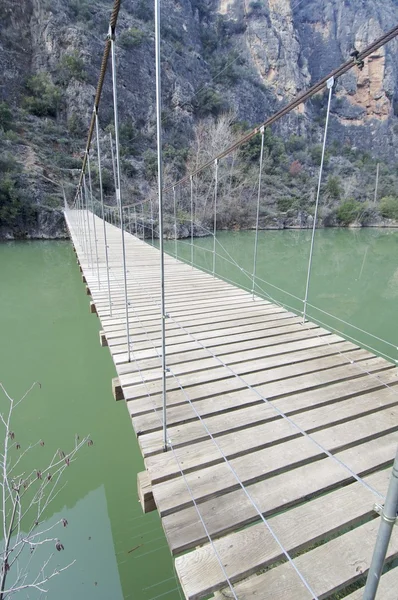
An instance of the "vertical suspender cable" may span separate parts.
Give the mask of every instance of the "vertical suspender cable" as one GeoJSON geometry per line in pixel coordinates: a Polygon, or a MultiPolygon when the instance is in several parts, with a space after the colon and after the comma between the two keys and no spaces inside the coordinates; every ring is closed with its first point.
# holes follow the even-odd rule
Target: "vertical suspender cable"
{"type": "Polygon", "coordinates": [[[117,203],[119,207],[119,214],[121,231],[122,245],[122,254],[124,281],[125,308],[126,328],[128,355],[128,362],[131,362],[130,336],[129,325],[128,302],[127,277],[126,257],[124,232],[123,223],[122,200],[121,195],[121,177],[120,166],[119,143],[118,118],[117,95],[116,68],[115,45],[115,30],[110,28],[111,49],[112,65],[113,98],[114,104],[115,143],[116,145],[116,167],[115,171],[117,181],[116,196],[117,203]]]}
{"type": "Polygon", "coordinates": [[[174,219],[174,223],[175,237],[174,235],[175,243],[175,255],[176,261],[178,258],[177,239],[177,218],[176,199],[176,190],[174,186],[173,189],[173,199],[174,219]]]}
{"type": "Polygon", "coordinates": [[[97,151],[98,167],[99,177],[100,195],[101,207],[101,213],[102,215],[103,227],[104,247],[106,264],[107,282],[108,291],[109,311],[110,316],[112,316],[111,290],[110,285],[109,262],[108,250],[107,235],[107,231],[105,219],[103,189],[102,172],[101,157],[100,146],[99,131],[98,112],[95,108],[95,121],[96,131],[97,151]]]}
{"type": "Polygon", "coordinates": [[[264,152],[264,141],[265,129],[263,126],[260,131],[261,131],[261,145],[260,158],[259,171],[258,192],[257,199],[256,222],[255,240],[254,251],[253,269],[252,280],[252,298],[254,298],[256,271],[257,262],[258,246],[259,221],[260,205],[261,194],[262,180],[263,160],[264,152]]]}
{"type": "Polygon", "coordinates": [[[134,205],[134,214],[135,230],[135,236],[138,237],[138,232],[137,221],[137,217],[136,208],[134,205]]]}
{"type": "Polygon", "coordinates": [[[83,188],[80,188],[80,198],[81,216],[82,238],[82,245],[84,256],[88,257],[87,238],[86,234],[85,219],[84,211],[83,192],[83,188]]]}
{"type": "Polygon", "coordinates": [[[330,110],[334,82],[334,78],[332,76],[327,82],[327,88],[329,91],[326,119],[322,150],[321,163],[319,173],[318,186],[317,190],[315,210],[313,224],[311,242],[309,259],[307,277],[303,313],[303,323],[305,322],[309,289],[311,276],[312,262],[313,257],[314,243],[317,220],[319,202],[323,171],[325,153],[330,110]]]}
{"type": "Polygon", "coordinates": [[[213,277],[215,276],[216,258],[216,247],[217,225],[217,205],[218,183],[218,160],[216,159],[214,164],[215,166],[215,179],[214,202],[214,214],[213,237],[213,277]]]}
{"type": "Polygon", "coordinates": [[[92,250],[91,235],[89,219],[88,197],[88,192],[86,182],[85,174],[84,173],[83,178],[84,193],[86,205],[86,211],[87,227],[88,233],[89,247],[90,257],[89,266],[91,263],[91,271],[93,268],[93,257],[92,250]]]}
{"type": "Polygon", "coordinates": [[[376,176],[375,188],[374,199],[374,205],[376,205],[377,201],[378,191],[379,177],[379,173],[380,163],[377,163],[376,176]]]}
{"type": "Polygon", "coordinates": [[[375,599],[387,552],[394,524],[396,523],[398,510],[398,450],[392,467],[392,473],[386,497],[384,506],[380,508],[381,521],[373,555],[364,591],[363,600],[373,600],[375,599]]]}
{"type": "Polygon", "coordinates": [[[128,220],[129,228],[128,228],[130,235],[131,233],[131,215],[130,204],[128,207],[128,220]]]}
{"type": "Polygon", "coordinates": [[[98,287],[100,290],[100,276],[99,267],[98,248],[98,244],[96,228],[96,219],[94,211],[94,206],[92,186],[91,168],[90,161],[90,156],[87,152],[87,164],[88,168],[89,184],[91,204],[92,218],[93,226],[93,230],[95,245],[97,272],[98,287]]]}
{"type": "Polygon", "coordinates": [[[194,256],[193,247],[193,176],[191,176],[190,179],[190,196],[191,216],[191,265],[193,269],[193,260],[194,256]]]}
{"type": "Polygon", "coordinates": [[[145,240],[145,234],[144,217],[144,204],[142,201],[141,206],[141,211],[142,229],[142,238],[144,242],[145,240]]]}
{"type": "Polygon", "coordinates": [[[152,247],[154,244],[154,219],[153,210],[153,206],[152,197],[150,200],[150,204],[151,222],[151,237],[152,247]]]}
{"type": "Polygon", "coordinates": [[[166,335],[165,322],[166,318],[165,305],[165,281],[164,258],[164,249],[163,208],[163,176],[162,153],[161,107],[161,76],[160,53],[160,0],[155,0],[155,45],[156,67],[156,102],[157,124],[157,146],[158,168],[158,190],[159,212],[159,234],[160,256],[160,273],[161,295],[161,322],[162,344],[162,383],[163,405],[163,438],[164,452],[169,448],[167,430],[167,418],[166,373],[166,335]]]}
{"type": "Polygon", "coordinates": [[[115,161],[113,145],[113,141],[112,134],[110,131],[109,135],[110,137],[110,142],[111,156],[112,166],[114,179],[115,191],[117,188],[117,178],[115,161]]]}

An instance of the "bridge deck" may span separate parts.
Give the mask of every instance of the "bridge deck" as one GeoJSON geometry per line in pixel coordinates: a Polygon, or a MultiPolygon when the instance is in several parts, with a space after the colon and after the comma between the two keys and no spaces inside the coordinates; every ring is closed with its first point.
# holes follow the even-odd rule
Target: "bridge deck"
{"type": "MultiPolygon", "coordinates": [[[[379,523],[372,506],[385,494],[398,440],[398,375],[394,365],[312,323],[302,324],[298,316],[194,268],[166,256],[167,364],[170,369],[167,379],[168,433],[174,449],[162,452],[160,301],[159,251],[127,233],[128,291],[132,362],[127,362],[120,230],[107,224],[111,279],[112,315],[108,303],[102,221],[96,218],[99,259],[100,287],[98,281],[94,244],[92,264],[79,242],[76,211],[66,215],[74,245],[109,346],[149,475],[156,504],[186,598],[199,599],[215,593],[218,598],[301,600],[338,597],[334,593],[344,589],[346,597],[356,600],[361,594],[346,587],[360,580],[368,569],[379,523]],[[311,593],[295,570],[294,565],[311,588],[311,593]],[[288,561],[280,544],[295,561],[288,561]]],[[[398,581],[398,568],[382,577],[380,599],[393,599],[398,581]]],[[[389,550],[389,559],[398,557],[398,536],[395,531],[389,550]]]]}

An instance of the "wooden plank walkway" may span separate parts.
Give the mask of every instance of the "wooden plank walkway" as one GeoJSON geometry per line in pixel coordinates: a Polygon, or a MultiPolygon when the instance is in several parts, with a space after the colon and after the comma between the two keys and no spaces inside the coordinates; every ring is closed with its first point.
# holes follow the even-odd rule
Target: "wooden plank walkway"
{"type": "MultiPolygon", "coordinates": [[[[227,283],[170,257],[165,257],[166,279],[167,386],[168,424],[172,451],[162,452],[160,279],[158,250],[126,233],[128,292],[132,361],[128,363],[120,230],[106,223],[113,311],[109,308],[102,221],[95,216],[99,260],[97,269],[91,214],[92,261],[79,243],[78,212],[70,211],[66,216],[79,262],[103,328],[102,341],[109,347],[144,459],[154,498],[186,598],[191,600],[209,597],[270,600],[332,599],[339,590],[351,600],[359,600],[362,592],[348,586],[362,583],[370,563],[379,521],[372,507],[385,494],[398,441],[398,379],[396,366],[310,322],[303,325],[296,315],[227,283]],[[294,562],[288,560],[282,548],[287,551],[294,562]]],[[[398,567],[382,576],[379,599],[396,598],[398,567]]],[[[398,558],[398,534],[394,530],[388,560],[398,558]]]]}

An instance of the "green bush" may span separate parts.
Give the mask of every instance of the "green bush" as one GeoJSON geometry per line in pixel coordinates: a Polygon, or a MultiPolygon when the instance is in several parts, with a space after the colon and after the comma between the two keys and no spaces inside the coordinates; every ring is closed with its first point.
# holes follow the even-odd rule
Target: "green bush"
{"type": "Polygon", "coordinates": [[[151,150],[147,150],[144,154],[144,169],[145,175],[148,180],[153,180],[157,175],[158,164],[157,163],[157,154],[151,150]]]}
{"type": "Polygon", "coordinates": [[[18,166],[18,164],[15,160],[12,154],[8,153],[4,153],[0,154],[0,174],[11,173],[16,171],[18,166]]]}
{"type": "Polygon", "coordinates": [[[63,85],[68,85],[70,81],[74,79],[83,82],[86,80],[86,74],[85,65],[83,59],[79,55],[78,51],[73,51],[72,53],[64,55],[58,65],[57,74],[57,78],[59,83],[63,85]]]}
{"type": "Polygon", "coordinates": [[[71,117],[69,119],[67,124],[69,132],[72,136],[77,138],[85,135],[86,131],[86,126],[83,121],[76,113],[72,113],[71,117]]]}
{"type": "Polygon", "coordinates": [[[336,176],[329,176],[327,182],[326,187],[326,191],[331,198],[338,199],[340,198],[341,191],[340,186],[340,179],[336,176]]]}
{"type": "Polygon", "coordinates": [[[384,218],[394,219],[398,220],[398,198],[393,196],[386,196],[380,200],[380,213],[384,218]]]}
{"type": "Polygon", "coordinates": [[[49,75],[46,73],[40,73],[29,78],[26,83],[26,88],[30,95],[23,97],[23,105],[30,113],[40,117],[47,116],[56,117],[61,101],[61,92],[59,88],[51,82],[49,75]]]}
{"type": "Polygon", "coordinates": [[[143,42],[146,37],[146,33],[143,31],[135,27],[132,27],[128,29],[123,31],[119,36],[119,43],[123,48],[128,49],[139,46],[143,42]]]}
{"type": "MultiPolygon", "coordinates": [[[[322,152],[322,146],[320,145],[316,145],[311,148],[311,157],[315,165],[319,165],[321,164],[322,152]]],[[[330,155],[327,150],[325,153],[324,162],[325,167],[329,161],[330,155]]]]}
{"type": "Polygon", "coordinates": [[[194,110],[197,117],[202,118],[210,115],[216,116],[226,109],[225,103],[220,94],[213,88],[204,88],[199,91],[196,96],[193,100],[194,110]]]}
{"type": "Polygon", "coordinates": [[[277,203],[277,207],[280,212],[287,212],[292,206],[294,202],[294,199],[290,197],[286,197],[282,198],[278,198],[277,203]]]}
{"type": "Polygon", "coordinates": [[[13,228],[18,226],[18,228],[28,227],[34,224],[37,216],[37,211],[36,207],[28,203],[24,199],[23,194],[21,189],[17,187],[15,180],[9,175],[0,179],[0,227],[5,226],[13,228]]]}
{"type": "Polygon", "coordinates": [[[340,224],[346,226],[350,224],[356,220],[359,216],[361,212],[362,208],[361,203],[352,199],[349,199],[342,203],[338,208],[336,214],[337,219],[340,224]]]}
{"type": "Polygon", "coordinates": [[[7,131],[11,128],[12,124],[12,114],[11,110],[6,102],[0,102],[0,129],[7,131]]]}

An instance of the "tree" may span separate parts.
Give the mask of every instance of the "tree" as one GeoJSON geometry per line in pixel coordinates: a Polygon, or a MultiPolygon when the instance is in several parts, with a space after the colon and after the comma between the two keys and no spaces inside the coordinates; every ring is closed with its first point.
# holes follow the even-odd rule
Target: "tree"
{"type": "Polygon", "coordinates": [[[0,576],[0,600],[4,600],[17,592],[31,589],[46,592],[45,585],[48,581],[71,566],[75,561],[61,567],[51,567],[54,551],[61,552],[64,548],[62,542],[56,534],[56,530],[67,526],[67,519],[61,519],[49,527],[45,522],[47,509],[59,492],[59,484],[64,472],[74,461],[78,452],[85,444],[92,445],[91,439],[87,437],[80,440],[76,435],[74,448],[67,453],[60,449],[56,451],[46,467],[25,471],[24,467],[27,454],[35,448],[45,446],[42,440],[24,448],[13,426],[13,419],[15,411],[36,385],[41,385],[36,382],[27,391],[22,398],[16,401],[7,392],[0,382],[0,388],[8,401],[8,409],[0,413],[0,426],[3,430],[3,445],[0,452],[0,473],[1,513],[3,539],[0,548],[1,565],[0,576]],[[26,554],[33,553],[38,546],[52,548],[52,551],[35,573],[29,571],[29,560],[23,564],[26,554]]]}

